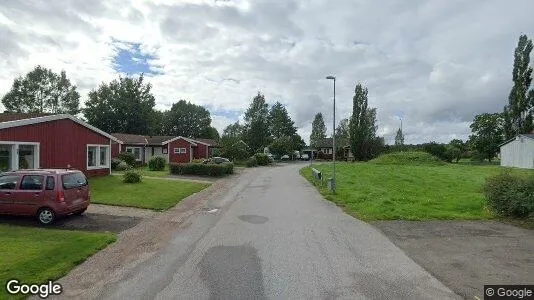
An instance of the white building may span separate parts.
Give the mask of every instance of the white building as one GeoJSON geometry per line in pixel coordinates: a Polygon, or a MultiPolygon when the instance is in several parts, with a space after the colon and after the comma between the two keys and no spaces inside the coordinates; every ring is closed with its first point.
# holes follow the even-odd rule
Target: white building
{"type": "Polygon", "coordinates": [[[519,134],[516,138],[509,140],[500,146],[500,150],[501,166],[534,169],[534,134],[519,134]]]}

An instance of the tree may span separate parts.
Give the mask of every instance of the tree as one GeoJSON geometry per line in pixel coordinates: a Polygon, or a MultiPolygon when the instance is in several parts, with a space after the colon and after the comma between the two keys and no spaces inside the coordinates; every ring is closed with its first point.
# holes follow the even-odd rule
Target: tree
{"type": "Polygon", "coordinates": [[[201,138],[212,139],[216,141],[219,141],[220,137],[219,133],[217,129],[211,126],[209,126],[204,129],[198,137],[201,138]]]}
{"type": "Polygon", "coordinates": [[[277,138],[288,137],[293,136],[297,130],[286,109],[280,102],[276,102],[270,109],[268,118],[269,122],[269,130],[273,138],[277,138]]]}
{"type": "Polygon", "coordinates": [[[21,76],[15,79],[10,91],[2,98],[2,102],[8,112],[30,113],[49,113],[60,114],[65,113],[75,115],[79,113],[79,100],[80,96],[75,85],[72,85],[70,81],[66,76],[65,71],[61,71],[59,75],[50,70],[39,65],[23,77],[21,76]]]}
{"type": "Polygon", "coordinates": [[[325,138],[326,138],[326,128],[322,113],[317,113],[314,118],[314,119],[312,123],[312,131],[310,137],[310,146],[312,147],[316,147],[319,142],[320,141],[325,138]]]}
{"type": "Polygon", "coordinates": [[[350,141],[350,131],[349,120],[346,118],[341,120],[336,129],[336,136],[335,134],[336,140],[336,145],[339,147],[343,147],[349,145],[350,141]]]}
{"type": "Polygon", "coordinates": [[[395,146],[402,148],[403,145],[404,147],[404,135],[401,128],[399,128],[396,134],[395,141],[395,146]]]}
{"type": "Polygon", "coordinates": [[[376,108],[368,108],[368,90],[358,83],[355,89],[355,93],[353,99],[353,113],[350,122],[350,137],[351,151],[356,161],[367,160],[373,157],[372,146],[376,137],[376,108]]]}
{"type": "Polygon", "coordinates": [[[181,100],[173,104],[167,115],[167,118],[164,122],[164,130],[168,135],[172,135],[188,137],[206,137],[211,135],[215,133],[211,132],[211,117],[209,111],[202,106],[194,104],[185,100],[181,100]]]}
{"type": "Polygon", "coordinates": [[[292,154],[293,148],[293,140],[288,136],[284,136],[276,138],[275,138],[271,144],[269,146],[270,153],[271,153],[277,157],[288,154],[292,154]]]}
{"type": "Polygon", "coordinates": [[[504,133],[506,139],[510,139],[521,133],[530,133],[534,128],[533,119],[534,95],[534,91],[530,90],[530,85],[532,81],[532,73],[533,69],[529,66],[530,62],[530,54],[533,48],[532,40],[528,39],[526,35],[521,35],[514,53],[513,82],[513,86],[508,99],[508,104],[504,109],[504,133]]]}
{"type": "Polygon", "coordinates": [[[144,82],[143,74],[137,78],[127,77],[122,77],[109,83],[103,83],[96,89],[90,91],[84,114],[90,124],[106,132],[115,132],[135,134],[149,134],[154,127],[156,120],[156,115],[153,109],[155,105],[155,101],[154,97],[151,93],[151,85],[144,82]]]}
{"type": "Polygon", "coordinates": [[[222,148],[221,155],[230,159],[235,160],[235,159],[239,160],[246,159],[249,155],[249,149],[247,145],[242,141],[243,127],[237,122],[229,125],[223,130],[223,133],[220,139],[220,144],[222,148]]]}
{"type": "Polygon", "coordinates": [[[269,112],[269,108],[266,102],[264,95],[259,92],[254,98],[246,112],[244,118],[244,130],[243,139],[253,152],[262,152],[264,147],[268,146],[270,142],[269,122],[268,118],[269,112]]]}
{"type": "Polygon", "coordinates": [[[476,116],[473,122],[470,126],[473,134],[470,137],[470,142],[474,150],[483,156],[491,162],[491,161],[499,150],[499,146],[503,140],[503,130],[502,132],[503,119],[502,115],[498,113],[484,113],[476,116]]]}
{"type": "Polygon", "coordinates": [[[467,151],[467,145],[462,140],[458,139],[454,139],[450,141],[448,147],[447,145],[447,150],[452,158],[456,160],[456,163],[458,163],[463,154],[467,151]]]}

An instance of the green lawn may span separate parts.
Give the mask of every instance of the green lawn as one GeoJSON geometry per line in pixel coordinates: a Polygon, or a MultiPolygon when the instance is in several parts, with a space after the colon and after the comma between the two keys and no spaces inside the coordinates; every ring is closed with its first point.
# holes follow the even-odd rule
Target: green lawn
{"type": "Polygon", "coordinates": [[[143,178],[142,183],[132,184],[126,184],[122,182],[122,176],[106,176],[102,177],[91,178],[89,181],[91,187],[92,197],[92,203],[96,203],[121,206],[127,206],[152,209],[155,210],[164,210],[173,206],[183,199],[192,194],[201,191],[210,184],[188,182],[186,181],[143,178]]]}
{"type": "Polygon", "coordinates": [[[116,240],[115,235],[110,233],[97,233],[26,227],[7,225],[0,225],[0,283],[2,287],[0,291],[0,299],[14,297],[8,295],[5,286],[8,279],[17,279],[22,283],[43,283],[49,280],[55,280],[67,274],[67,272],[93,254],[116,240]]]}
{"type": "MultiPolygon", "coordinates": [[[[167,163],[163,171],[151,171],[148,166],[139,167],[134,169],[136,171],[140,174],[144,176],[153,177],[166,177],[170,175],[169,166],[167,163]]],[[[113,171],[113,174],[121,175],[124,173],[121,171],[113,171]]]]}
{"type": "MultiPolygon", "coordinates": [[[[321,193],[329,200],[334,202],[350,214],[364,220],[386,220],[393,219],[416,220],[441,219],[486,219],[493,217],[485,208],[482,192],[482,187],[486,177],[500,172],[502,168],[498,166],[449,164],[442,166],[379,165],[370,163],[336,163],[337,194],[333,195],[324,187],[318,187],[321,193]]],[[[330,177],[331,171],[331,164],[313,165],[323,173],[324,178],[330,177]]],[[[310,181],[312,177],[310,167],[301,169],[301,174],[310,181]]],[[[512,172],[528,172],[530,171],[513,169],[512,172]]]]}

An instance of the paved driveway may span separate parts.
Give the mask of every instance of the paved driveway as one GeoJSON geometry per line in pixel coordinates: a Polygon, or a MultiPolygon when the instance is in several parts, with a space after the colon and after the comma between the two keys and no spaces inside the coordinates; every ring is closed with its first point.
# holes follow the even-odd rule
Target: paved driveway
{"type": "MultiPolygon", "coordinates": [[[[148,210],[125,207],[121,207],[93,204],[91,204],[86,213],[80,216],[68,216],[60,219],[48,227],[51,228],[72,230],[105,231],[119,233],[136,225],[143,219],[155,216],[157,212],[148,210]]],[[[40,226],[35,218],[31,217],[20,217],[0,216],[0,223],[14,224],[16,225],[37,227],[40,226]]]]}
{"type": "Polygon", "coordinates": [[[316,299],[333,298],[356,299],[445,299],[458,297],[406,255],[380,232],[370,225],[346,215],[337,207],[322,198],[313,187],[298,175],[299,164],[281,167],[261,168],[246,171],[239,176],[218,181],[209,188],[180,203],[177,207],[154,218],[144,220],[137,226],[122,233],[117,242],[91,258],[61,281],[65,291],[64,297],[78,297],[98,299],[254,299],[276,298],[281,299],[316,299]]]}
{"type": "Polygon", "coordinates": [[[488,221],[429,221],[423,222],[401,221],[382,221],[372,223],[379,228],[411,257],[459,294],[467,299],[484,298],[483,286],[490,284],[532,284],[534,280],[534,231],[520,228],[498,222],[488,221]]]}

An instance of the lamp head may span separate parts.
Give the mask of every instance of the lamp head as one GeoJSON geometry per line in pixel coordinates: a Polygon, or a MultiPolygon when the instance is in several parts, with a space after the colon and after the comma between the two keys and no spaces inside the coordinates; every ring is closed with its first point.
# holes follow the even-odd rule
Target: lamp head
{"type": "Polygon", "coordinates": [[[327,76],[326,79],[334,80],[337,78],[335,76],[329,75],[331,76],[327,76]]]}

